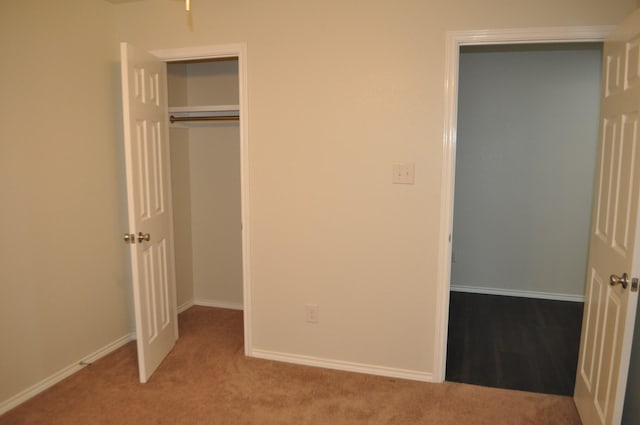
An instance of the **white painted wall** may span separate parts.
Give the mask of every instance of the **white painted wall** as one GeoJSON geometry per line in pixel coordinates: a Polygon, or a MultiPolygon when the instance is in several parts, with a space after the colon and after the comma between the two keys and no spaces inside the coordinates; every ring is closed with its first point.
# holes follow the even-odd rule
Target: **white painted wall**
{"type": "Polygon", "coordinates": [[[583,296],[585,278],[593,185],[598,136],[601,54],[601,45],[589,44],[573,48],[569,46],[466,47],[460,57],[460,76],[453,243],[452,286],[472,290],[497,289],[508,295],[512,291],[550,296],[564,295],[583,296]]]}

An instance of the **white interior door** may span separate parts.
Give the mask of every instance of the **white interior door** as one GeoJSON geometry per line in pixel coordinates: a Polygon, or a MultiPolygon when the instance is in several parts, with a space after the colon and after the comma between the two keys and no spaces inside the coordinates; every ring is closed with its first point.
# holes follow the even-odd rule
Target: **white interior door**
{"type": "Polygon", "coordinates": [[[166,70],[165,64],[146,52],[137,51],[130,45],[122,42],[121,49],[125,153],[128,202],[129,234],[134,295],[134,302],[140,382],[146,382],[172,348],[178,336],[175,296],[175,278],[170,189],[166,70]]]}
{"type": "Polygon", "coordinates": [[[640,175],[640,148],[638,144],[640,117],[640,11],[636,11],[605,43],[603,55],[603,84],[601,106],[599,155],[593,211],[582,332],[574,398],[584,425],[618,425],[621,421],[638,295],[630,276],[625,289],[621,283],[613,285],[610,281],[621,281],[612,275],[621,276],[625,273],[640,277],[639,215],[640,175]]]}

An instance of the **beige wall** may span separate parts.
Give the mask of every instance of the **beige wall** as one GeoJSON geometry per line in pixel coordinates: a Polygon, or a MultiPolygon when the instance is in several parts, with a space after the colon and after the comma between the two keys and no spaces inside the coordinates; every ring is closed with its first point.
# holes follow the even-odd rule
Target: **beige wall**
{"type": "MultiPolygon", "coordinates": [[[[172,127],[170,129],[170,151],[174,233],[175,255],[176,285],[176,294],[177,306],[193,303],[193,265],[191,219],[191,197],[189,132],[188,128],[172,127]]],[[[167,84],[169,88],[168,99],[169,106],[183,106],[188,104],[187,68],[185,64],[174,63],[167,67],[167,84]]]]}
{"type": "Polygon", "coordinates": [[[176,292],[177,306],[193,303],[194,293],[193,266],[193,245],[191,219],[191,191],[189,130],[185,128],[170,128],[170,140],[171,170],[173,213],[175,253],[176,285],[176,292]]]}
{"type": "Polygon", "coordinates": [[[188,106],[214,105],[233,105],[239,103],[238,60],[231,58],[207,61],[187,64],[188,80],[188,106]]]}
{"type": "Polygon", "coordinates": [[[168,107],[178,107],[187,105],[189,97],[187,79],[188,76],[187,71],[187,65],[184,63],[175,62],[167,64],[167,75],[168,97],[168,107]]]}
{"type": "Polygon", "coordinates": [[[377,0],[364,3],[339,1],[308,2],[286,1],[252,2],[243,0],[227,3],[194,1],[190,17],[179,2],[135,2],[116,6],[118,38],[149,49],[247,42],[248,60],[252,282],[254,348],[431,373],[433,363],[442,145],[445,34],[447,30],[547,26],[615,24],[635,7],[635,1],[531,0],[516,2],[504,0],[427,2],[377,0]],[[416,162],[416,184],[412,186],[390,184],[391,162],[400,160],[416,162]],[[303,306],[308,302],[320,305],[320,324],[306,325],[303,306]]]}
{"type": "Polygon", "coordinates": [[[225,305],[243,306],[242,277],[241,212],[240,209],[240,139],[238,123],[218,123],[212,127],[190,128],[190,166],[192,202],[193,258],[194,296],[196,302],[217,303],[225,305]]]}
{"type": "Polygon", "coordinates": [[[0,50],[3,54],[0,83],[0,252],[0,403],[132,331],[130,316],[130,279],[122,235],[126,231],[123,176],[123,155],[120,138],[121,119],[118,94],[119,64],[112,5],[100,0],[69,0],[62,2],[25,0],[17,2],[2,2],[0,9],[0,50]]]}
{"type": "Polygon", "coordinates": [[[254,343],[257,348],[429,372],[433,370],[434,302],[438,247],[445,31],[474,28],[614,24],[636,6],[635,0],[522,0],[383,1],[355,2],[331,0],[321,2],[275,1],[193,2],[193,14],[188,18],[180,1],[150,0],[112,5],[101,0],[27,0],[2,3],[0,17],[0,41],[3,51],[0,144],[0,186],[2,237],[0,256],[0,334],[2,338],[0,369],[0,401],[5,399],[131,331],[129,303],[130,282],[121,237],[125,224],[117,55],[117,41],[126,40],[146,49],[247,42],[249,59],[250,161],[254,343]],[[395,160],[416,161],[416,186],[391,186],[390,163],[395,160]],[[302,304],[320,304],[320,324],[311,326],[304,323],[302,304]],[[114,10],[117,36],[112,29],[114,10]]]}

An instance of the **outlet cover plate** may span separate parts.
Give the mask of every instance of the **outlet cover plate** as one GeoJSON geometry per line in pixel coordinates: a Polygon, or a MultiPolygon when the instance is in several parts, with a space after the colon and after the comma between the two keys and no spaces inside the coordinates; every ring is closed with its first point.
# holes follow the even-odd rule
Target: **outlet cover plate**
{"type": "Polygon", "coordinates": [[[309,304],[305,305],[305,310],[306,320],[308,323],[312,323],[317,324],[319,321],[319,306],[315,304],[309,304]]]}
{"type": "Polygon", "coordinates": [[[392,184],[414,184],[415,176],[415,166],[413,162],[396,162],[392,164],[392,184]]]}

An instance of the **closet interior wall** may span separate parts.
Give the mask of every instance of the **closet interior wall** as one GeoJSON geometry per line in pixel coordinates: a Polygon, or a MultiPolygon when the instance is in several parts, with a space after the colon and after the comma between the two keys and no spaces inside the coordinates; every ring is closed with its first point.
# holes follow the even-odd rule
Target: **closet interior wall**
{"type": "MultiPolygon", "coordinates": [[[[177,294],[178,307],[193,303],[197,304],[236,308],[242,308],[242,274],[240,134],[238,121],[219,121],[215,122],[185,122],[170,124],[170,135],[177,294]]],[[[235,105],[239,103],[237,58],[182,62],[167,63],[169,107],[196,107],[222,105],[235,105]]]]}

